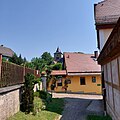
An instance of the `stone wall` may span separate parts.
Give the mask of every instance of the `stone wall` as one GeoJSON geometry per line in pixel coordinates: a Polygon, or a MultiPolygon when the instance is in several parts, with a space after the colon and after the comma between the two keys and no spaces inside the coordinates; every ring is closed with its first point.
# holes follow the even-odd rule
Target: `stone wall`
{"type": "Polygon", "coordinates": [[[14,85],[16,86],[4,87],[5,88],[0,88],[0,120],[5,120],[16,113],[20,110],[20,93],[21,85],[14,85]]]}

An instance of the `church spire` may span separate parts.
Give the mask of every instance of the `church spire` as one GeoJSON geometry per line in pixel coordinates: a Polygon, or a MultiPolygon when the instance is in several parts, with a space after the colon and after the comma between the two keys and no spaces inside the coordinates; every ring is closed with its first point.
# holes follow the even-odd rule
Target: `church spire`
{"type": "Polygon", "coordinates": [[[58,46],[56,52],[59,53],[61,53],[61,51],[59,47],[58,46]]]}

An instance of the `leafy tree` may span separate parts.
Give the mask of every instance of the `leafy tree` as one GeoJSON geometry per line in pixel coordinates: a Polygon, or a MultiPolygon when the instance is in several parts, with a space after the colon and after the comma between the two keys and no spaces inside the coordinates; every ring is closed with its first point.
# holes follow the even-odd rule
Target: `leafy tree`
{"type": "Polygon", "coordinates": [[[25,65],[25,67],[33,69],[35,69],[35,67],[33,63],[31,62],[26,62],[25,65]]]}
{"type": "Polygon", "coordinates": [[[9,62],[10,62],[20,65],[24,64],[24,61],[20,53],[19,58],[16,53],[10,58],[9,57],[9,62]]]}
{"type": "Polygon", "coordinates": [[[21,53],[17,59],[19,60],[17,61],[18,63],[16,64],[20,65],[24,63],[24,62],[22,58],[21,53]]]}
{"type": "Polygon", "coordinates": [[[50,53],[46,52],[44,52],[41,56],[41,57],[45,62],[48,66],[49,65],[53,62],[53,58],[50,53]]]}
{"type": "Polygon", "coordinates": [[[45,62],[43,59],[36,57],[37,58],[33,58],[31,61],[31,63],[35,66],[33,67],[37,70],[43,71],[42,70],[44,67],[46,63],[45,62]]]}
{"type": "Polygon", "coordinates": [[[18,64],[18,57],[16,53],[10,58],[9,59],[10,62],[18,64]]]}
{"type": "Polygon", "coordinates": [[[62,70],[62,63],[57,63],[53,65],[52,66],[52,70],[62,70]]]}

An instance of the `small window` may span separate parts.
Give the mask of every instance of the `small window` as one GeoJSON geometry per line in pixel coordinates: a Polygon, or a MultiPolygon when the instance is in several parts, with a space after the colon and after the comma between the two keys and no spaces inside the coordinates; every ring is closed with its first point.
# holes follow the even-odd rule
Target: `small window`
{"type": "Polygon", "coordinates": [[[62,86],[62,78],[59,78],[58,83],[57,81],[57,86],[62,86]]]}
{"type": "Polygon", "coordinates": [[[85,81],[85,77],[80,77],[80,85],[85,85],[86,84],[85,81]]]}
{"type": "Polygon", "coordinates": [[[96,83],[96,77],[92,77],[92,83],[96,83]]]}

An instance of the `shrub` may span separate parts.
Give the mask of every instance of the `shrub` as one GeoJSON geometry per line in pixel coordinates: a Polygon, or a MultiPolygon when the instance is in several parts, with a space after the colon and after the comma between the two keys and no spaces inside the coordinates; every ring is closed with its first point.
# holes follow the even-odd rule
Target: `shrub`
{"type": "Polygon", "coordinates": [[[34,106],[33,115],[35,115],[39,112],[41,111],[43,104],[42,100],[40,98],[36,97],[34,99],[34,106]]]}
{"type": "Polygon", "coordinates": [[[34,93],[34,97],[39,97],[40,95],[39,91],[35,92],[34,93]]]}
{"type": "Polygon", "coordinates": [[[43,98],[45,102],[48,103],[52,101],[52,95],[49,93],[44,91],[40,91],[39,94],[39,95],[42,100],[43,98]]]}
{"type": "Polygon", "coordinates": [[[43,91],[39,91],[39,95],[41,99],[47,99],[47,92],[46,92],[42,90],[43,91]]]}
{"type": "Polygon", "coordinates": [[[28,73],[25,77],[24,89],[23,87],[24,91],[22,97],[22,101],[21,110],[26,113],[29,114],[27,113],[33,112],[34,104],[33,103],[34,97],[34,93],[33,89],[34,85],[33,86],[34,75],[28,73]]]}

